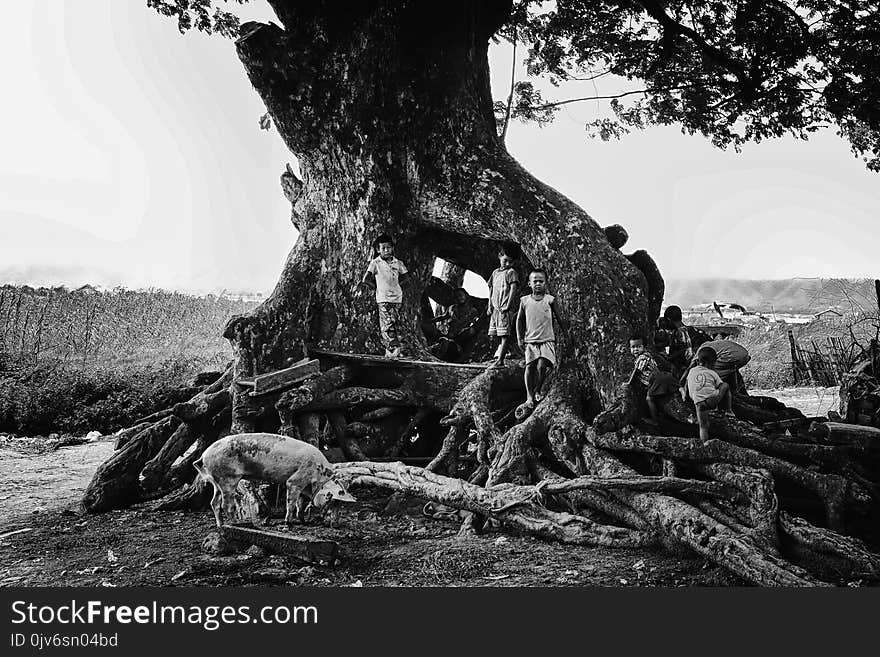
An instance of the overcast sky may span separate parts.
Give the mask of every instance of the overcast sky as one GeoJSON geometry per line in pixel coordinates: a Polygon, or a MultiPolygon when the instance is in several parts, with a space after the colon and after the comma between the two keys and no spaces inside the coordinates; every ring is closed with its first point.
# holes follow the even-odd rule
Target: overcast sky
{"type": "MultiPolygon", "coordinates": [[[[0,43],[4,91],[0,114],[0,278],[4,282],[78,285],[84,283],[197,290],[242,289],[269,292],[296,235],[277,179],[290,156],[277,133],[258,130],[258,117],[265,111],[227,40],[177,32],[175,24],[145,7],[145,0],[19,0],[4,5],[5,33],[0,43]]],[[[601,224],[622,223],[632,236],[627,249],[648,248],[667,278],[712,277],[752,278],[825,277],[874,277],[880,274],[875,256],[880,212],[880,179],[852,157],[846,144],[829,131],[806,143],[788,139],[748,146],[743,153],[716,151],[703,138],[682,136],[676,128],[653,129],[608,143],[586,139],[582,125],[605,111],[600,104],[567,105],[553,125],[543,129],[514,122],[508,136],[508,148],[529,170],[579,203],[601,224]]],[[[511,48],[499,45],[491,52],[496,97],[505,96],[511,48]]],[[[268,18],[267,8],[258,2],[241,10],[251,18],[268,18]]]]}

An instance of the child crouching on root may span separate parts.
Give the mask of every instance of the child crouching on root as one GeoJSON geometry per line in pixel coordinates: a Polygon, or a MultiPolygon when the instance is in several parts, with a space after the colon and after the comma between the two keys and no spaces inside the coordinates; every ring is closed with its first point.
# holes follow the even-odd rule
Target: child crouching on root
{"type": "Polygon", "coordinates": [[[645,340],[642,336],[633,336],[629,341],[630,351],[635,359],[634,369],[628,381],[629,386],[638,381],[646,390],[646,401],[651,418],[650,423],[657,425],[659,421],[659,408],[673,395],[678,391],[678,384],[675,378],[671,373],[661,370],[657,362],[657,358],[646,349],[645,340]]]}
{"type": "Polygon", "coordinates": [[[732,416],[732,398],[729,385],[723,382],[718,374],[713,368],[717,359],[717,355],[714,349],[703,345],[697,352],[697,363],[687,374],[687,386],[688,392],[695,405],[699,428],[700,439],[704,442],[709,439],[708,426],[708,414],[710,410],[719,409],[732,416]]]}
{"type": "Polygon", "coordinates": [[[556,319],[563,333],[567,335],[567,325],[560,315],[556,298],[552,295],[546,293],[547,275],[543,269],[535,269],[528,275],[532,294],[521,297],[516,322],[518,344],[525,354],[525,383],[527,400],[515,410],[516,420],[526,419],[542,396],[542,388],[551,369],[556,365],[555,334],[553,328],[553,319],[556,319]]]}

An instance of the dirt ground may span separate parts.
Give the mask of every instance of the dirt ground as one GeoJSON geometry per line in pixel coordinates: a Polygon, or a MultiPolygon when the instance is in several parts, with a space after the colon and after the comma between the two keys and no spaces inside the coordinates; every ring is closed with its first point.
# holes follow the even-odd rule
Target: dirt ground
{"type": "Polygon", "coordinates": [[[807,417],[826,416],[829,410],[838,410],[839,402],[839,387],[797,387],[795,388],[758,389],[748,390],[751,395],[771,396],[790,407],[800,409],[807,417]]]}
{"type": "Polygon", "coordinates": [[[218,557],[205,555],[201,544],[214,528],[211,512],[159,513],[137,508],[96,515],[82,514],[78,500],[96,467],[113,451],[112,442],[104,440],[49,452],[18,443],[0,445],[0,510],[0,586],[123,586],[130,585],[177,586],[278,585],[347,586],[724,586],[744,583],[703,559],[673,554],[660,548],[615,550],[562,545],[494,532],[466,539],[456,537],[458,524],[424,517],[416,500],[398,515],[382,515],[388,497],[362,495],[358,504],[345,509],[335,529],[319,524],[295,529],[300,534],[339,542],[342,562],[333,567],[309,565],[290,557],[261,554],[260,550],[218,557]]]}

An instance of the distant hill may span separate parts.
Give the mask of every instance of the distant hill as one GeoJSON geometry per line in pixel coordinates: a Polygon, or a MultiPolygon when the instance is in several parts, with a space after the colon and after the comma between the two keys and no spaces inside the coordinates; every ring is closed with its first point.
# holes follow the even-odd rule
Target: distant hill
{"type": "Polygon", "coordinates": [[[873,279],[807,279],[799,278],[776,280],[709,279],[674,279],[666,281],[666,290],[664,306],[674,304],[686,309],[696,304],[713,302],[733,302],[743,305],[747,310],[761,312],[814,313],[830,307],[843,311],[860,307],[866,310],[877,310],[873,279]]]}

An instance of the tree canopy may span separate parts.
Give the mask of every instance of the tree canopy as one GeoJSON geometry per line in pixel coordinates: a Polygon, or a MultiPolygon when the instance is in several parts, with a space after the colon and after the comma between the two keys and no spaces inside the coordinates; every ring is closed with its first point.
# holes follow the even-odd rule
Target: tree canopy
{"type": "MultiPolygon", "coordinates": [[[[741,0],[733,2],[714,0],[630,0],[608,1],[578,0],[515,0],[508,21],[498,36],[525,46],[528,76],[546,78],[562,92],[564,83],[577,80],[600,81],[614,88],[613,93],[602,94],[596,86],[591,96],[545,100],[531,80],[517,81],[511,99],[510,116],[525,121],[549,122],[561,105],[608,99],[614,116],[587,124],[589,133],[605,138],[619,137],[634,128],[679,124],[684,132],[703,135],[721,149],[788,134],[804,139],[817,130],[833,126],[871,170],[880,170],[880,3],[861,0],[741,0]]],[[[238,20],[232,13],[212,7],[211,0],[147,0],[147,5],[167,16],[176,17],[182,33],[192,28],[231,37],[237,33],[238,20]]],[[[496,102],[496,110],[505,115],[507,100],[496,102]]]]}

